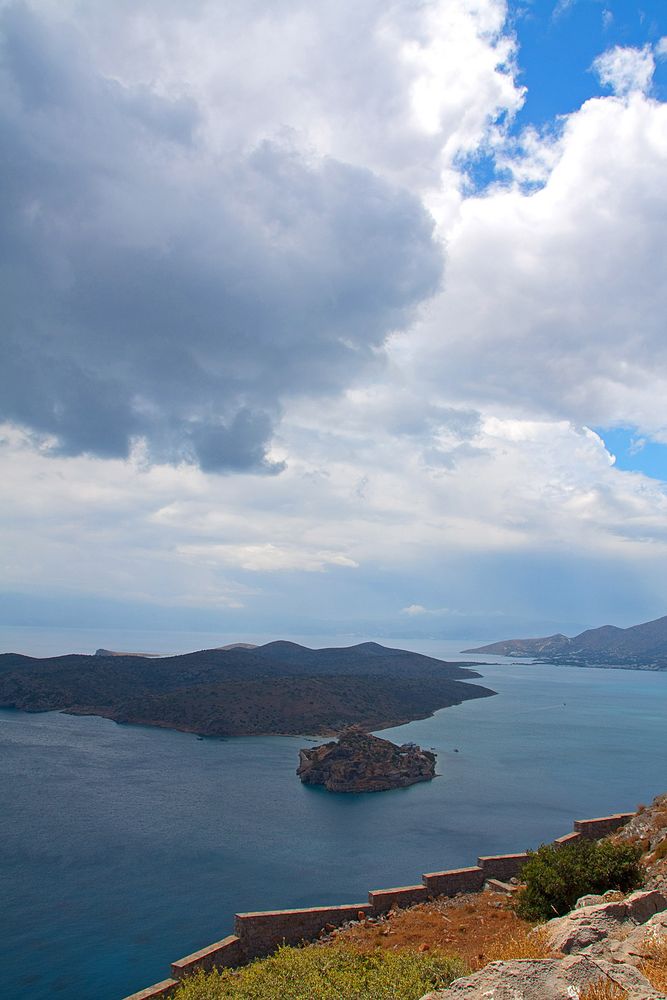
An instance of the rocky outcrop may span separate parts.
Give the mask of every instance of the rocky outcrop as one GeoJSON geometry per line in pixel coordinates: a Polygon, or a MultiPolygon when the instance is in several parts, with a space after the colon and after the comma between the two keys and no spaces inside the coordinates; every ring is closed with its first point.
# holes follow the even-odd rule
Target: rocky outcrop
{"type": "Polygon", "coordinates": [[[645,887],[660,889],[667,894],[667,793],[659,796],[647,807],[641,806],[630,822],[613,837],[617,841],[628,841],[638,844],[644,852],[643,862],[645,869],[645,887]]]}
{"type": "Polygon", "coordinates": [[[608,953],[612,960],[639,966],[646,961],[650,961],[655,950],[656,945],[660,946],[660,942],[667,942],[667,911],[663,911],[653,915],[643,924],[631,930],[624,940],[610,942],[608,953]]]}
{"type": "Polygon", "coordinates": [[[613,960],[636,964],[632,956],[636,952],[639,961],[642,956],[640,942],[644,939],[649,921],[651,933],[659,932],[667,923],[667,895],[656,890],[634,892],[625,899],[613,901],[608,900],[591,905],[579,906],[564,916],[551,920],[545,925],[550,945],[556,950],[566,954],[585,954],[598,956],[613,960]]]}
{"type": "Polygon", "coordinates": [[[429,780],[435,776],[435,754],[422,750],[414,744],[397,745],[369,734],[359,727],[353,726],[344,730],[337,741],[327,743],[310,749],[301,749],[297,773],[304,784],[323,785],[327,790],[337,792],[370,792],[405,787],[418,782],[429,780]]]}
{"type": "Polygon", "coordinates": [[[575,999],[587,988],[597,983],[614,985],[625,991],[624,1000],[664,1000],[664,995],[653,988],[645,977],[631,965],[620,965],[583,955],[557,959],[519,960],[493,962],[475,974],[456,980],[448,989],[428,994],[421,1000],[560,1000],[575,999]]]}
{"type": "Polygon", "coordinates": [[[570,913],[550,921],[537,930],[545,932],[554,957],[549,959],[500,961],[491,963],[477,973],[457,980],[446,990],[429,994],[421,1000],[556,1000],[576,1000],[585,989],[599,983],[610,988],[601,995],[623,996],[624,1000],[665,1000],[665,995],[653,987],[640,970],[650,969],[657,942],[664,941],[667,933],[667,895],[660,890],[637,891],[622,899],[617,892],[582,897],[570,913]]]}

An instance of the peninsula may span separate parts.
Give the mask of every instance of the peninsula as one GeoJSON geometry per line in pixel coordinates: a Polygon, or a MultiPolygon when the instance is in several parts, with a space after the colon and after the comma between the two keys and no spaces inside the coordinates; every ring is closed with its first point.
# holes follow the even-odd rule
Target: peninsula
{"type": "Polygon", "coordinates": [[[435,754],[421,749],[414,744],[398,745],[367,733],[360,726],[350,726],[342,732],[337,742],[330,742],[317,747],[299,750],[300,761],[297,773],[305,785],[321,785],[331,792],[373,792],[405,787],[415,783],[430,780],[435,776],[435,754]]]}
{"type": "Polygon", "coordinates": [[[73,714],[102,716],[120,722],[159,726],[211,736],[231,736],[269,734],[337,734],[353,723],[371,731],[427,717],[439,709],[471,699],[493,695],[493,690],[466,682],[481,675],[463,665],[369,642],[342,648],[311,649],[291,642],[278,641],[254,648],[242,645],[164,657],[117,654],[101,650],[95,655],[69,655],[40,659],[12,653],[0,654],[0,707],[35,712],[57,710],[73,714]]]}
{"type": "Polygon", "coordinates": [[[667,670],[667,615],[658,619],[623,629],[612,625],[587,630],[572,638],[560,634],[539,638],[504,640],[477,648],[465,650],[464,653],[502,655],[514,657],[528,657],[555,664],[662,671],[667,670]]]}

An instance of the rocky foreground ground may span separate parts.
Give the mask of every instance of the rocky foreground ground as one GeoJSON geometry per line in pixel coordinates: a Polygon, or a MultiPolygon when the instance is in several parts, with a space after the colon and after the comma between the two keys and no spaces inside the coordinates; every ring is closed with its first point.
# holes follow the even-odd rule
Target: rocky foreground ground
{"type": "Polygon", "coordinates": [[[665,1000],[667,985],[667,794],[657,798],[649,809],[644,809],[614,838],[638,843],[643,847],[646,872],[646,887],[625,897],[613,892],[598,896],[583,896],[570,913],[553,919],[532,932],[534,937],[541,936],[554,957],[492,962],[473,974],[456,981],[446,990],[428,994],[423,1000],[574,1000],[589,997],[593,1000],[665,1000]]]}
{"type": "Polygon", "coordinates": [[[667,940],[667,892],[651,890],[635,892],[623,900],[585,897],[573,912],[544,924],[547,945],[555,953],[553,957],[492,962],[474,974],[455,981],[447,990],[428,994],[424,1000],[577,1000],[586,990],[602,985],[606,991],[600,995],[626,1000],[664,1000],[666,994],[652,985],[647,975],[667,940]]]}

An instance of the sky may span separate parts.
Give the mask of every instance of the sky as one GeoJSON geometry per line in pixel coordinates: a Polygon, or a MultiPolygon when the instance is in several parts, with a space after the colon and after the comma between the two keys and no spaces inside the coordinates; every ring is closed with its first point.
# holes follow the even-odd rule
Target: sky
{"type": "Polygon", "coordinates": [[[667,614],[667,8],[661,0],[248,0],[0,0],[0,494],[0,624],[263,632],[500,638],[614,623],[625,626],[667,614]]]}

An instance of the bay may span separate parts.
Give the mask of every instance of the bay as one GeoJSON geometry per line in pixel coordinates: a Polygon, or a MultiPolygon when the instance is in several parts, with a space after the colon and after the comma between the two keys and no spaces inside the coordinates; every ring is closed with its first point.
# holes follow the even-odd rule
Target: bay
{"type": "MultiPolygon", "coordinates": [[[[230,933],[234,911],[362,901],[368,889],[418,882],[422,872],[473,864],[477,855],[526,849],[570,830],[573,819],[627,810],[665,790],[665,719],[667,715],[667,674],[496,663],[479,669],[498,696],[444,709],[433,717],[382,733],[399,742],[411,740],[437,750],[439,779],[389,793],[346,796],[303,787],[294,774],[298,750],[306,738],[250,737],[228,740],[198,740],[191,735],[145,727],[120,726],[105,719],[0,711],[0,876],[3,888],[0,935],[4,991],[15,999],[115,1000],[166,976],[169,962],[230,933]]],[[[379,640],[451,658],[466,642],[379,640]]],[[[323,645],[327,637],[304,637],[308,645],[323,645]]]]}

